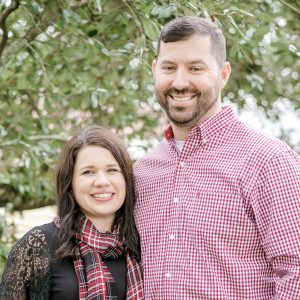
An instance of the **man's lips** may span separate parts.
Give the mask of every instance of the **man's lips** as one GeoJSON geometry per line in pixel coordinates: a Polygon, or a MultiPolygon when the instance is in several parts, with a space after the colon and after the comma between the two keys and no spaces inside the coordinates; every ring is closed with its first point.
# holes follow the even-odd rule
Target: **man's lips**
{"type": "Polygon", "coordinates": [[[176,102],[182,103],[191,101],[196,95],[195,94],[193,95],[176,95],[168,94],[168,96],[169,96],[176,102]]]}

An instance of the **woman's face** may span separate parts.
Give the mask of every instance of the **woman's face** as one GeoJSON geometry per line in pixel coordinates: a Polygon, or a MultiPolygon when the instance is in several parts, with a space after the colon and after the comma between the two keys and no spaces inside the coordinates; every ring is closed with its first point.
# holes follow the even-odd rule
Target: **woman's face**
{"type": "Polygon", "coordinates": [[[73,194],[84,215],[89,218],[99,231],[105,231],[110,230],[114,220],[116,212],[121,208],[125,200],[126,190],[126,185],[125,180],[119,165],[111,153],[107,150],[99,146],[85,146],[78,152],[74,168],[72,183],[73,194]]]}

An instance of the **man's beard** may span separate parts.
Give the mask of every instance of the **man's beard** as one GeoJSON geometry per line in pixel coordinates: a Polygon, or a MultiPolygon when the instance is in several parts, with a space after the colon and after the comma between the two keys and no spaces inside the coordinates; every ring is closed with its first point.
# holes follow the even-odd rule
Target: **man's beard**
{"type": "MultiPolygon", "coordinates": [[[[215,104],[218,100],[218,94],[214,93],[214,91],[218,91],[217,87],[211,88],[201,93],[199,90],[191,89],[186,88],[182,90],[176,90],[175,88],[171,88],[166,91],[162,93],[155,88],[156,97],[159,103],[163,109],[166,113],[170,121],[175,125],[179,127],[186,127],[191,128],[198,124],[203,117],[215,104]],[[182,107],[169,107],[168,98],[170,94],[173,95],[183,96],[185,94],[194,95],[194,98],[196,98],[196,103],[192,106],[188,108],[182,107]]],[[[190,100],[195,102],[195,99],[190,100]]]]}

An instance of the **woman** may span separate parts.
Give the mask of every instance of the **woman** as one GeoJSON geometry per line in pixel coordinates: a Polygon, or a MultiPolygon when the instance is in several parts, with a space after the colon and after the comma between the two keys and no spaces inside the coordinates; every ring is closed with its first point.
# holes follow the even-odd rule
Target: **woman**
{"type": "Polygon", "coordinates": [[[61,154],[57,169],[56,180],[58,215],[52,223],[33,228],[19,240],[10,253],[5,269],[0,287],[0,299],[65,299],[143,299],[142,280],[142,272],[140,262],[140,252],[138,234],[133,220],[134,196],[132,162],[122,142],[106,128],[99,126],[91,126],[67,142],[61,154]]]}

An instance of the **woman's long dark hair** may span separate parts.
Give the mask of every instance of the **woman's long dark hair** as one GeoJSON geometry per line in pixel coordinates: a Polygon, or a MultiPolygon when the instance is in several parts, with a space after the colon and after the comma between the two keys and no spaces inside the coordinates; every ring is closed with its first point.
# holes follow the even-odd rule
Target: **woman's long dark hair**
{"type": "Polygon", "coordinates": [[[126,193],[125,200],[122,206],[116,213],[115,222],[120,225],[120,234],[124,236],[126,245],[131,252],[136,258],[140,259],[140,246],[138,233],[134,222],[133,213],[135,202],[133,172],[132,161],[124,145],[120,139],[108,129],[102,126],[98,126],[94,125],[87,128],[78,134],[72,137],[65,145],[61,153],[57,168],[56,177],[56,185],[58,214],[61,224],[59,231],[60,246],[57,252],[58,258],[74,256],[75,252],[76,242],[75,235],[80,232],[80,222],[82,215],[80,208],[74,198],[72,191],[72,180],[75,163],[79,150],[86,146],[98,146],[108,150],[111,153],[118,163],[125,180],[126,186],[126,193]]]}

